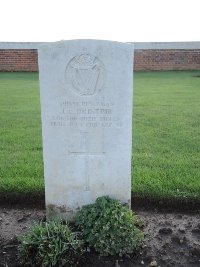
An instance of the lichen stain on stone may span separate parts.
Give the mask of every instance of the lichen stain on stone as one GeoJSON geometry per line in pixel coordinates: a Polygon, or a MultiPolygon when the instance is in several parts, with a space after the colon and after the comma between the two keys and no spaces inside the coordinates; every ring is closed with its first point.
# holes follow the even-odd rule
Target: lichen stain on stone
{"type": "Polygon", "coordinates": [[[58,219],[70,221],[75,221],[76,214],[80,209],[80,207],[77,208],[73,210],[68,208],[64,205],[59,206],[59,205],[52,204],[48,204],[47,206],[46,204],[46,209],[47,219],[49,220],[54,219],[58,219]]]}
{"type": "Polygon", "coordinates": [[[49,210],[54,210],[56,207],[57,206],[53,204],[49,204],[45,207],[49,210]]]}
{"type": "Polygon", "coordinates": [[[63,213],[67,212],[67,208],[63,205],[64,206],[58,206],[57,209],[62,213],[63,213]]]}
{"type": "Polygon", "coordinates": [[[53,212],[57,211],[61,213],[64,213],[68,211],[65,205],[59,206],[52,204],[48,204],[47,206],[47,210],[51,211],[55,211],[53,212]]]}
{"type": "Polygon", "coordinates": [[[131,199],[128,199],[127,204],[127,205],[131,210],[131,199]]]}

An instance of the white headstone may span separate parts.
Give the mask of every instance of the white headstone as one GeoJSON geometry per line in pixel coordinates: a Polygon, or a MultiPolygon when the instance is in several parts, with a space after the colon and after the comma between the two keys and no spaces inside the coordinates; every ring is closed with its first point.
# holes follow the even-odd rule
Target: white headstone
{"type": "Polygon", "coordinates": [[[86,204],[95,202],[97,197],[108,195],[130,205],[131,197],[131,164],[132,132],[132,106],[133,84],[133,46],[129,44],[109,41],[89,40],[73,40],[53,43],[42,46],[39,50],[39,68],[41,99],[43,148],[45,185],[45,191],[47,214],[48,218],[60,217],[71,221],[80,207],[86,204]]]}

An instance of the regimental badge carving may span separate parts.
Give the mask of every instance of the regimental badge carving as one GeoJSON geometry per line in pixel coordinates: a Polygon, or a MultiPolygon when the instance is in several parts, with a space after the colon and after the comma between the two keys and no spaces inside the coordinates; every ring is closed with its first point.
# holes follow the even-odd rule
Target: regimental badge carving
{"type": "Polygon", "coordinates": [[[92,96],[94,95],[102,89],[105,82],[105,68],[103,63],[96,57],[90,54],[81,54],[71,59],[68,64],[66,70],[66,75],[67,83],[70,84],[70,88],[76,93],[82,96],[92,96]]]}

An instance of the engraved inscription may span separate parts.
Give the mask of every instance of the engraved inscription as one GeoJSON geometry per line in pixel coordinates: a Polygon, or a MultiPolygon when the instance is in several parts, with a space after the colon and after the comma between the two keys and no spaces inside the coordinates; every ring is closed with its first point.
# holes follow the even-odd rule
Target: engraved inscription
{"type": "Polygon", "coordinates": [[[120,114],[116,114],[116,110],[117,108],[113,102],[109,101],[68,101],[64,99],[56,104],[59,106],[55,109],[58,110],[58,113],[47,118],[50,126],[60,127],[81,128],[120,128],[124,126],[120,118],[120,114]]]}
{"type": "Polygon", "coordinates": [[[117,108],[113,102],[107,101],[71,101],[64,100],[57,102],[58,106],[57,110],[60,112],[50,117],[47,120],[51,126],[61,127],[84,128],[119,128],[123,127],[123,125],[119,115],[116,114],[116,110],[117,108]]]}
{"type": "Polygon", "coordinates": [[[105,80],[105,68],[103,63],[96,57],[90,54],[81,54],[71,59],[67,66],[66,71],[66,77],[67,83],[72,91],[82,96],[92,96],[94,95],[101,90],[104,84],[105,80]]]}

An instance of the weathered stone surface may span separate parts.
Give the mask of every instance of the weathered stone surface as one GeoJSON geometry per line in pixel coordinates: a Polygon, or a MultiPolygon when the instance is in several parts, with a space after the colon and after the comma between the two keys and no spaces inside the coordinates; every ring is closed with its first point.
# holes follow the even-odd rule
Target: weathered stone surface
{"type": "Polygon", "coordinates": [[[98,196],[108,195],[130,205],[131,193],[131,163],[132,129],[133,59],[133,46],[129,44],[108,41],[88,40],[74,40],[70,41],[63,41],[45,45],[39,49],[39,65],[41,100],[44,168],[46,203],[48,216],[73,219],[76,212],[82,205],[93,203],[98,196]]]}

